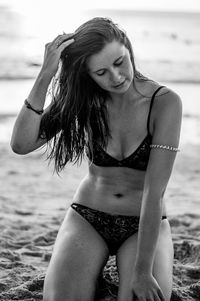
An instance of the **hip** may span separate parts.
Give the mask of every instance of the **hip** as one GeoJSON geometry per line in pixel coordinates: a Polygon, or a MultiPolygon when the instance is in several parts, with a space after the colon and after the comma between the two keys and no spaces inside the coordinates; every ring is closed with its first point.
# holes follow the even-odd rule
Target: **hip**
{"type": "MultiPolygon", "coordinates": [[[[139,216],[141,208],[142,201],[143,191],[142,189],[128,189],[125,187],[113,187],[99,186],[87,181],[83,181],[78,188],[74,196],[72,201],[76,203],[84,205],[94,209],[112,214],[123,215],[139,216]]],[[[163,214],[166,215],[166,211],[163,203],[163,214]]]]}

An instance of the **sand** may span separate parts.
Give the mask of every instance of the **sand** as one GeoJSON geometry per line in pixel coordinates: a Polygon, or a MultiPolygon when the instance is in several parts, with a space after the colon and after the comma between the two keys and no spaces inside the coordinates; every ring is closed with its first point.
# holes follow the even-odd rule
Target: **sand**
{"type": "MultiPolygon", "coordinates": [[[[7,143],[0,143],[0,150],[0,206],[1,210],[0,223],[0,300],[22,300],[27,301],[42,300],[42,290],[45,273],[50,259],[57,232],[71,201],[76,188],[81,179],[84,175],[87,167],[85,161],[79,168],[69,165],[60,177],[53,173],[53,167],[48,165],[41,150],[24,156],[14,154],[7,143]]],[[[172,301],[200,300],[200,191],[199,186],[200,164],[199,160],[200,146],[196,145],[185,145],[178,157],[175,164],[173,174],[169,183],[165,198],[168,210],[169,220],[171,225],[175,252],[173,278],[174,276],[172,301]]],[[[96,300],[116,300],[118,276],[115,264],[115,257],[110,257],[109,261],[100,280],[100,290],[96,300]]]]}
{"type": "MultiPolygon", "coordinates": [[[[39,71],[43,57],[44,45],[47,41],[47,33],[36,30],[35,34],[30,32],[31,19],[26,17],[28,21],[28,35],[21,35],[13,39],[13,30],[18,30],[16,16],[13,11],[6,11],[3,6],[0,10],[3,33],[0,37],[0,60],[1,64],[0,75],[0,243],[0,301],[17,300],[29,301],[42,300],[42,290],[44,278],[51,255],[57,232],[72,199],[76,188],[86,171],[86,162],[79,168],[68,165],[60,178],[52,173],[52,166],[48,167],[40,150],[25,156],[18,156],[12,152],[7,142],[12,130],[14,116],[20,109],[23,101],[29,93],[35,78],[39,71]],[[45,40],[41,43],[42,35],[45,40]]],[[[200,159],[200,133],[199,100],[198,102],[200,75],[199,44],[199,15],[178,14],[140,14],[127,10],[124,14],[120,11],[109,12],[110,16],[117,22],[123,26],[133,40],[134,51],[136,58],[137,68],[149,77],[164,83],[175,84],[174,91],[180,92],[185,109],[184,116],[181,152],[177,158],[172,176],[165,196],[169,220],[171,225],[175,252],[173,276],[173,301],[189,301],[200,300],[200,159]],[[177,87],[177,83],[185,83],[177,87]]],[[[99,295],[96,300],[116,301],[118,278],[114,257],[111,257],[100,280],[100,288],[99,295]]],[[[53,24],[54,30],[59,22],[52,22],[46,28],[53,24]]]]}

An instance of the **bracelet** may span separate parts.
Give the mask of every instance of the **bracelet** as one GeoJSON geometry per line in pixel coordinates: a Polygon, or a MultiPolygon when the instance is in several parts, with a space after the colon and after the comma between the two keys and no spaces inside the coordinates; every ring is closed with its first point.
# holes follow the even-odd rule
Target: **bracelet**
{"type": "Polygon", "coordinates": [[[157,148],[164,149],[172,151],[178,152],[181,150],[179,149],[178,148],[166,145],[152,144],[151,143],[150,148],[157,148]]]}
{"type": "Polygon", "coordinates": [[[41,110],[34,109],[30,103],[29,103],[27,99],[25,99],[24,103],[28,109],[29,109],[40,115],[43,114],[44,110],[43,109],[41,110]]]}

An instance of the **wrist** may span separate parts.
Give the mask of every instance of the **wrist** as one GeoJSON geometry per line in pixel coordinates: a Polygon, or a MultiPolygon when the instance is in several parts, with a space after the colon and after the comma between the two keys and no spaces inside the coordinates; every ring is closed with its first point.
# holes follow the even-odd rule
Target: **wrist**
{"type": "Polygon", "coordinates": [[[152,274],[152,265],[149,263],[140,262],[136,262],[134,268],[134,273],[141,275],[147,274],[146,275],[152,274]]]}
{"type": "Polygon", "coordinates": [[[48,84],[50,83],[54,75],[55,74],[52,74],[49,70],[49,68],[48,68],[43,65],[38,75],[38,80],[43,82],[44,83],[46,82],[48,84]]]}
{"type": "Polygon", "coordinates": [[[38,75],[31,91],[27,98],[30,105],[34,107],[37,110],[42,110],[44,106],[45,101],[47,92],[52,78],[49,75],[45,70],[41,69],[40,73],[38,75]]]}

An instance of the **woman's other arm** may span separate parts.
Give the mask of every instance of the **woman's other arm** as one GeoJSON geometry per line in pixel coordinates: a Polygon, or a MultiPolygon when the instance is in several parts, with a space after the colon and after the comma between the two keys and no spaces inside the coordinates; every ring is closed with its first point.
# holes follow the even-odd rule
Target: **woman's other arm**
{"type": "MultiPolygon", "coordinates": [[[[65,48],[73,42],[72,35],[65,34],[57,37],[53,42],[46,45],[45,50],[44,61],[40,72],[28,97],[28,101],[34,109],[38,110],[42,110],[44,106],[47,90],[50,83],[58,68],[60,56],[64,48],[65,48]],[[60,46],[56,47],[57,41],[60,41],[60,46]]],[[[46,139],[39,138],[40,125],[42,116],[27,108],[24,104],[19,114],[18,115],[14,126],[10,144],[13,151],[19,154],[26,154],[33,151],[41,146],[46,143],[46,139]]],[[[45,109],[44,114],[48,114],[50,106],[45,109]]]]}
{"type": "MultiPolygon", "coordinates": [[[[176,155],[176,152],[160,148],[152,148],[147,169],[145,179],[142,203],[138,236],[138,244],[135,265],[133,273],[134,277],[135,285],[145,296],[144,288],[151,291],[151,293],[157,289],[159,290],[155,281],[152,277],[152,270],[155,251],[161,222],[162,210],[162,199],[170,177],[176,155]],[[147,279],[148,284],[144,286],[144,279],[147,279]]],[[[182,116],[182,106],[181,101],[178,95],[171,91],[170,90],[167,94],[160,96],[154,104],[155,116],[153,139],[152,144],[169,145],[177,148],[179,144],[180,132],[182,116]]],[[[147,290],[145,295],[148,295],[147,290]]]]}
{"type": "MultiPolygon", "coordinates": [[[[176,152],[164,149],[156,149],[152,148],[151,152],[145,178],[142,205],[140,217],[140,225],[138,241],[138,249],[136,263],[136,267],[143,270],[151,271],[154,252],[158,236],[162,213],[162,198],[168,183],[172,170],[174,162],[176,156],[176,152]]],[[[159,98],[155,104],[156,114],[154,126],[153,140],[152,144],[166,145],[178,147],[179,143],[182,114],[182,106],[181,101],[178,95],[171,91],[170,92],[159,97],[159,98]]]]}

